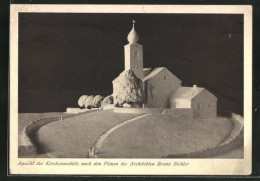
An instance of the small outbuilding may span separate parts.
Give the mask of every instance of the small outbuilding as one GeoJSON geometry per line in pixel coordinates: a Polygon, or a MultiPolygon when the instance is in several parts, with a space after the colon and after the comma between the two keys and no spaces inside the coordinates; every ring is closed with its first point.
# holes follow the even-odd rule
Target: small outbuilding
{"type": "Polygon", "coordinates": [[[193,117],[196,118],[202,118],[204,119],[209,118],[213,118],[217,116],[217,97],[211,93],[206,89],[201,87],[197,87],[195,84],[193,87],[179,87],[173,94],[170,99],[170,107],[173,108],[192,108],[193,110],[193,117]]]}

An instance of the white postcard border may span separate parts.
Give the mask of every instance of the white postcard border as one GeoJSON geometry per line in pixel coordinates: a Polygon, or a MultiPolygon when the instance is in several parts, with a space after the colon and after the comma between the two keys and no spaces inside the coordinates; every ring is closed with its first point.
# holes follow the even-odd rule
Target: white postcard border
{"type": "Polygon", "coordinates": [[[12,4],[10,10],[10,121],[10,137],[9,164],[10,174],[57,174],[96,175],[100,174],[105,175],[247,175],[251,173],[252,167],[252,6],[246,5],[24,5],[12,4]],[[92,159],[88,158],[84,159],[70,159],[36,158],[18,158],[18,16],[19,12],[54,13],[131,13],[179,13],[218,14],[244,14],[244,159],[92,159]],[[71,162],[71,161],[80,163],[89,161],[105,162],[103,161],[111,161],[124,162],[128,163],[142,161],[159,162],[186,162],[190,164],[185,167],[156,167],[139,166],[135,167],[113,166],[49,166],[43,165],[21,166],[17,165],[19,161],[27,161],[44,162],[48,161],[71,162]]]}

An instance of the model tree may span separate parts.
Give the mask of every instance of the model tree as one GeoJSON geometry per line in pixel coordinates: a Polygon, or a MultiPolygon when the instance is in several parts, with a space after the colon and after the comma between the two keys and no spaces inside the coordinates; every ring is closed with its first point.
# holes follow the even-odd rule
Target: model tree
{"type": "Polygon", "coordinates": [[[100,95],[97,95],[93,98],[92,105],[94,108],[98,108],[101,107],[101,103],[104,98],[104,97],[100,95]]]}
{"type": "Polygon", "coordinates": [[[109,104],[113,104],[113,96],[111,95],[109,95],[105,97],[102,102],[102,107],[103,107],[109,104]]]}
{"type": "Polygon", "coordinates": [[[120,106],[121,106],[126,103],[131,105],[136,104],[142,104],[143,102],[143,90],[142,81],[138,78],[136,76],[132,70],[125,70],[120,74],[118,78],[114,80],[114,91],[113,95],[114,97],[114,101],[115,105],[120,106]]]}
{"type": "Polygon", "coordinates": [[[91,109],[92,107],[93,109],[93,103],[92,105],[94,97],[95,96],[91,95],[87,97],[84,104],[85,108],[91,109]]]}
{"type": "Polygon", "coordinates": [[[85,103],[85,99],[86,100],[88,96],[87,95],[83,95],[79,98],[78,103],[79,107],[84,107],[85,103]]]}

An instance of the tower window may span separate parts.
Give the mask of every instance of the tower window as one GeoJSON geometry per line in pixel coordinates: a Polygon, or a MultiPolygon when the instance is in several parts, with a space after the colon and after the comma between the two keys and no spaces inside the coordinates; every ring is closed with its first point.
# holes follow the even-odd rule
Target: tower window
{"type": "Polygon", "coordinates": [[[165,74],[163,78],[164,78],[165,81],[167,78],[167,76],[165,74]]]}
{"type": "Polygon", "coordinates": [[[139,58],[139,52],[135,51],[134,53],[134,57],[137,58],[139,58]]]}

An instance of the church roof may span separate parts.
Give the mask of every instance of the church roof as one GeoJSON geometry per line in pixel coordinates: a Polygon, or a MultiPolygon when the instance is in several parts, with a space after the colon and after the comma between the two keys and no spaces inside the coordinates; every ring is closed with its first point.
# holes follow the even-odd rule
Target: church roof
{"type": "Polygon", "coordinates": [[[183,86],[180,87],[176,90],[175,91],[172,96],[172,98],[181,98],[190,99],[190,100],[197,96],[200,92],[201,92],[206,88],[194,86],[195,87],[181,87],[183,86]]]}
{"type": "Polygon", "coordinates": [[[145,77],[151,72],[152,68],[143,68],[143,77],[145,77]]]}
{"type": "Polygon", "coordinates": [[[153,69],[149,68],[145,68],[143,69],[144,73],[148,73],[146,72],[144,71],[151,71],[148,75],[144,77],[142,81],[144,82],[150,80],[151,79],[164,69],[167,69],[164,67],[158,67],[153,69]]]}

